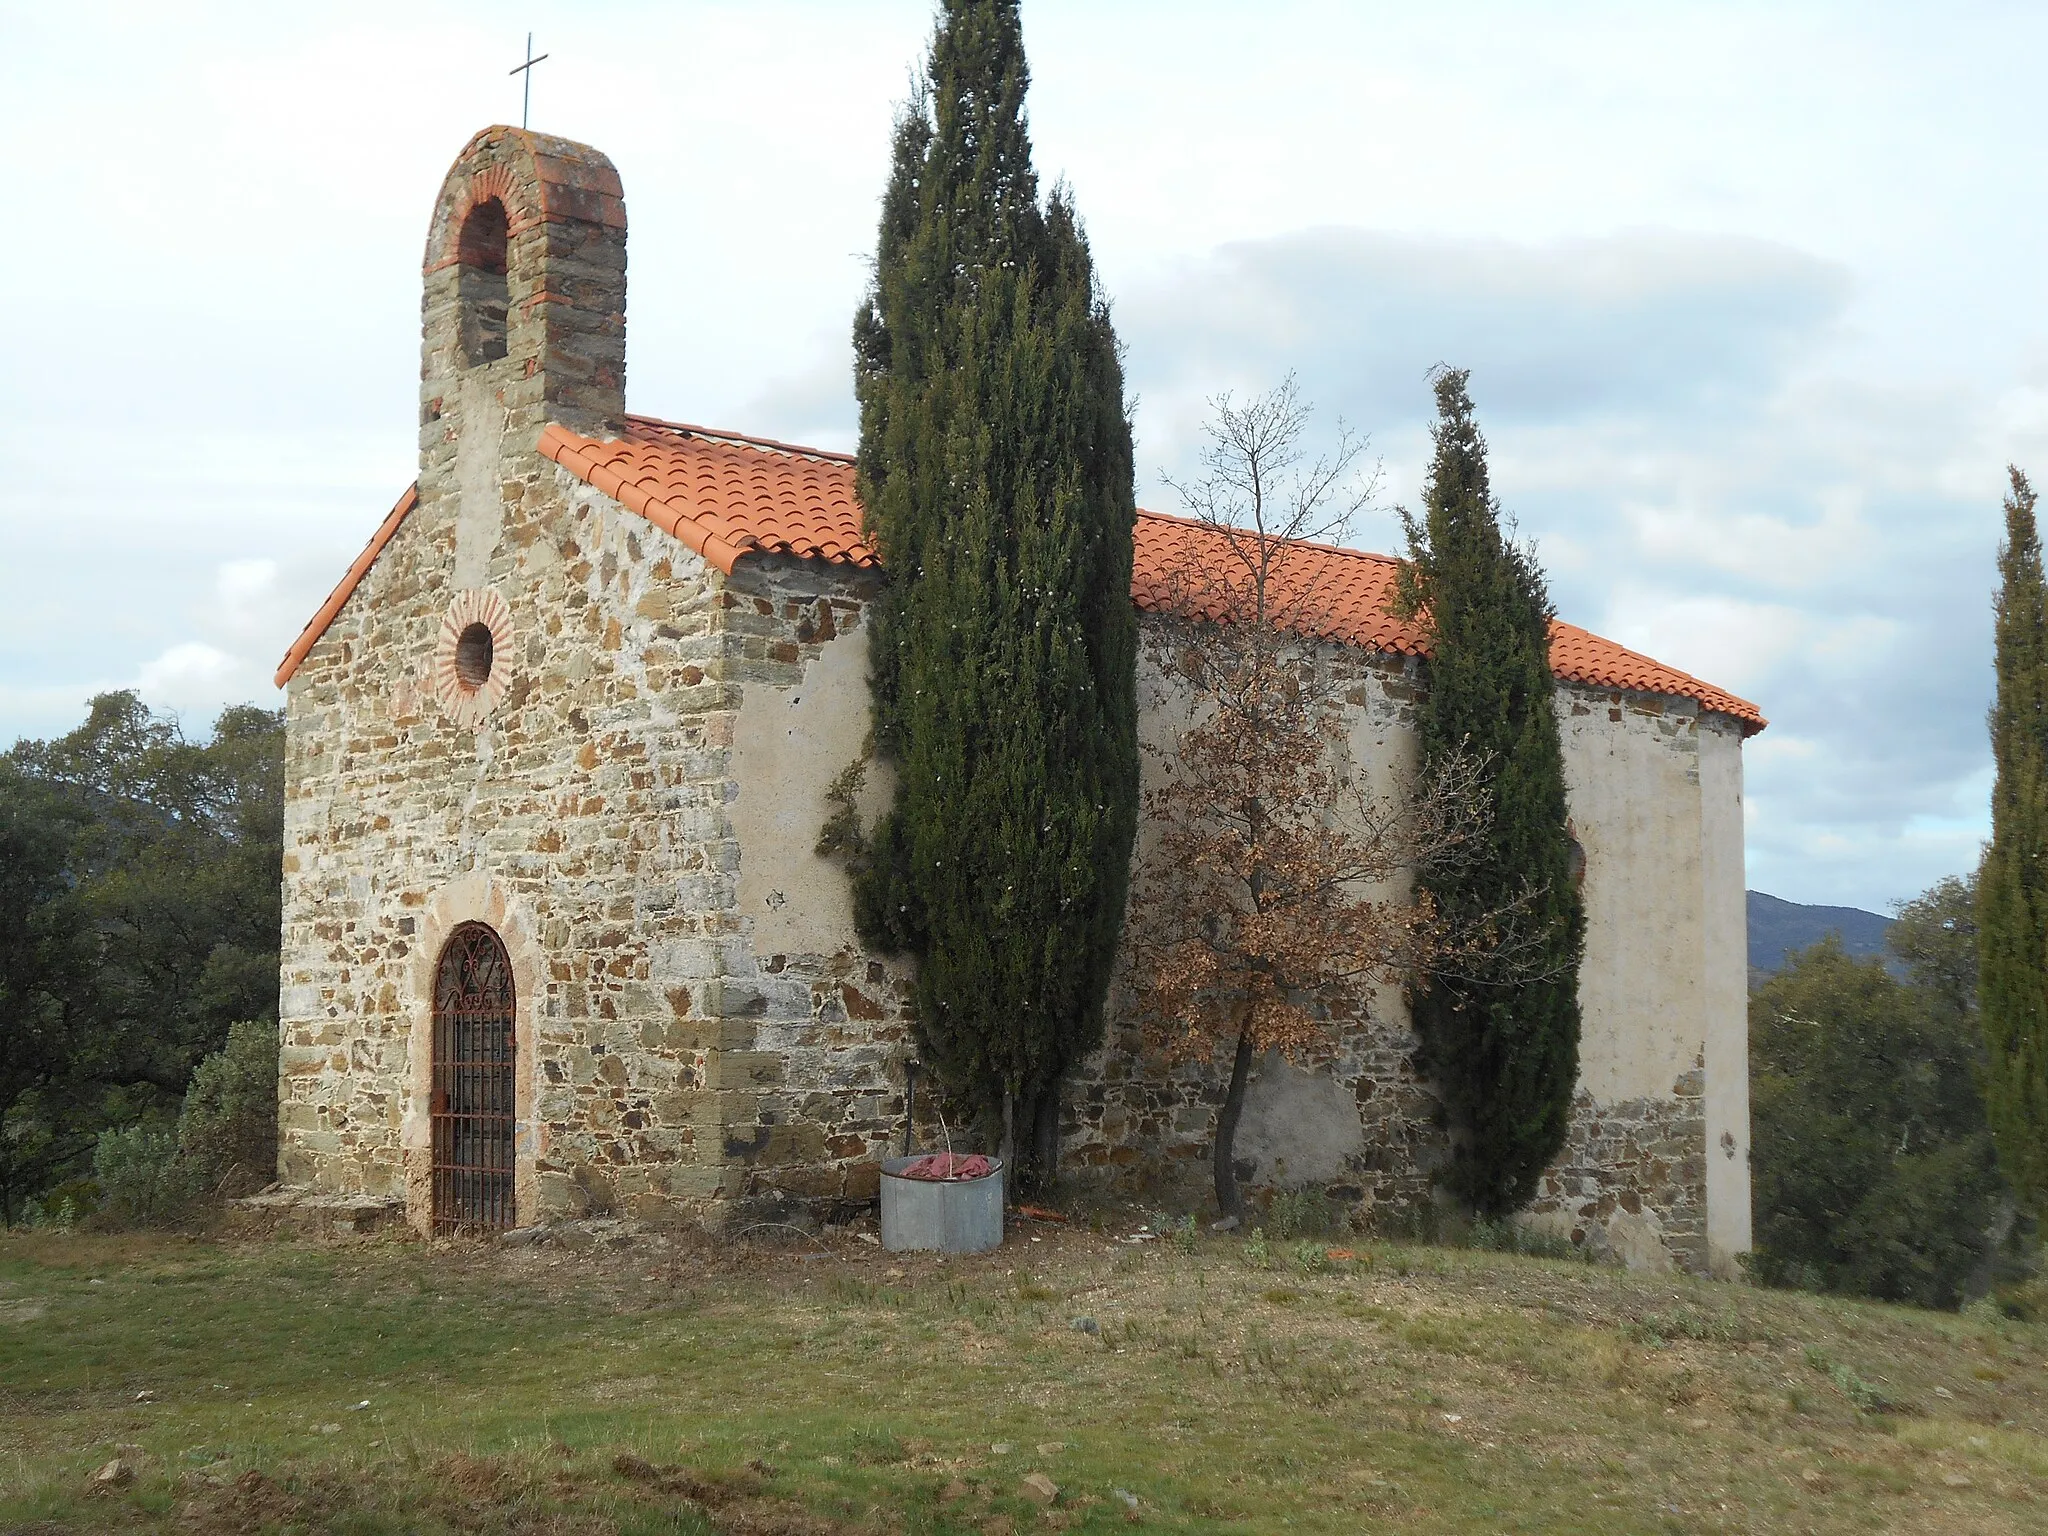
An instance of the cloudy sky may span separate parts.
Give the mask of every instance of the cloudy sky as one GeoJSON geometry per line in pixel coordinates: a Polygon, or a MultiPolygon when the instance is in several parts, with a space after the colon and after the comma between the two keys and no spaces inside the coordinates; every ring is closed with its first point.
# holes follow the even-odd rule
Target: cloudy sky
{"type": "MultiPolygon", "coordinates": [[[[1144,502],[1172,508],[1162,477],[1186,468],[1210,396],[1298,376],[1325,429],[1348,421],[1384,460],[1384,503],[1354,530],[1365,547],[1394,547],[1393,503],[1415,501],[1427,447],[1428,369],[1441,360],[1470,368],[1501,497],[1539,546],[1562,615],[1759,701],[1774,724],[1748,747],[1749,884],[1792,899],[1882,907],[1970,864],[1986,827],[1989,605],[2005,463],[2048,469],[2048,199],[2036,98],[2048,7],[2012,4],[1326,4],[1025,0],[1038,165],[1074,188],[1128,347],[1144,502]]],[[[0,102],[11,160],[0,403],[0,740],[68,729],[94,691],[130,685],[201,731],[224,702],[275,702],[274,663],[413,472],[419,257],[432,195],[469,133],[521,111],[510,67],[536,32],[533,126],[600,145],[621,169],[632,217],[629,400],[634,409],[842,448],[853,441],[846,336],[871,244],[891,114],[929,33],[929,0],[818,3],[201,5],[6,3],[0,102]]]]}

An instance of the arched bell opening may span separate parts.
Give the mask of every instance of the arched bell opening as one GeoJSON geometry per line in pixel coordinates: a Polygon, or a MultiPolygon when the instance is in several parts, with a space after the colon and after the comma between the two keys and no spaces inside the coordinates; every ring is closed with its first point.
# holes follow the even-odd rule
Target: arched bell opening
{"type": "Polygon", "coordinates": [[[433,1229],[437,1234],[471,1230],[502,1230],[516,1225],[515,1193],[516,1101],[516,1002],[512,966],[501,939],[486,923],[464,922],[452,931],[437,963],[432,1020],[431,1111],[433,1229]]]}
{"type": "Polygon", "coordinates": [[[504,202],[497,198],[487,198],[470,210],[462,225],[457,244],[460,313],[459,340],[468,367],[505,358],[508,349],[507,332],[509,304],[508,254],[509,219],[504,202]]]}

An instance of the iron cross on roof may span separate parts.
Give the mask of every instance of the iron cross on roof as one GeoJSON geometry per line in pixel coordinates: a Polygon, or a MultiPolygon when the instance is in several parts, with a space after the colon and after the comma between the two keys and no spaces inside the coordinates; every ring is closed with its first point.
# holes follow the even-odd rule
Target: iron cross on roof
{"type": "Polygon", "coordinates": [[[508,75],[524,75],[522,107],[522,129],[527,128],[530,109],[531,68],[550,56],[545,54],[537,57],[532,54],[533,33],[529,32],[527,40],[525,62],[508,72],[508,75]]]}

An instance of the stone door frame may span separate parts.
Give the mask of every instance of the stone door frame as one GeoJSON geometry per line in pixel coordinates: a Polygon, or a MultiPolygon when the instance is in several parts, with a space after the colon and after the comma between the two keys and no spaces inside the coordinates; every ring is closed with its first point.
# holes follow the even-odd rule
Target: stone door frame
{"type": "Polygon", "coordinates": [[[408,1077],[401,1130],[407,1222],[424,1236],[433,1235],[432,1155],[433,1009],[436,978],[442,952],[457,926],[470,921],[488,926],[503,944],[513,971],[515,1028],[515,1163],[514,1186],[515,1220],[530,1225],[539,1209],[537,1162],[546,1140],[545,1129],[534,1119],[537,1022],[546,973],[531,923],[514,898],[486,874],[473,873],[448,882],[429,898],[419,921],[407,971],[408,1077]]]}

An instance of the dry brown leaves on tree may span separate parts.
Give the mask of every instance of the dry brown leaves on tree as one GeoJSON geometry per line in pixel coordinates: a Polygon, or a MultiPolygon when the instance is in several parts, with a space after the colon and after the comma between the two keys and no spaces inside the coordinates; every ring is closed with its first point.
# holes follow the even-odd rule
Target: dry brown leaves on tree
{"type": "Polygon", "coordinates": [[[1140,871],[1132,961],[1143,1013],[1155,1040],[1177,1055],[1207,1058],[1218,1040],[1297,1054],[1328,1037],[1333,1013],[1361,1012],[1369,988],[1396,984],[1489,947],[1494,931],[1450,932],[1429,903],[1409,891],[1415,869],[1458,859],[1481,831],[1477,764],[1456,763],[1428,782],[1374,790],[1349,755],[1327,661],[1282,631],[1206,636],[1190,624],[1170,640],[1180,672],[1196,684],[1195,719],[1173,744],[1154,753],[1158,782],[1145,796],[1150,840],[1140,871]]]}
{"type": "Polygon", "coordinates": [[[1209,1058],[1218,1040],[1299,1054],[1328,1038],[1336,1015],[1360,1015],[1371,987],[1404,984],[1433,967],[1475,959],[1499,946],[1503,921],[1451,933],[1430,904],[1411,895],[1412,874],[1466,857],[1484,829],[1479,763],[1453,763],[1428,782],[1370,785],[1346,742],[1346,697],[1361,685],[1353,657],[1317,640],[1320,562],[1306,556],[1302,543],[1337,538],[1370,498],[1377,476],[1355,472],[1364,445],[1340,427],[1334,452],[1308,463],[1299,446],[1309,413],[1292,380],[1243,404],[1216,399],[1200,481],[1176,486],[1187,509],[1210,533],[1166,579],[1168,617],[1149,636],[1150,660],[1188,694],[1187,726],[1173,742],[1151,745],[1155,785],[1146,793],[1147,837],[1135,892],[1132,979],[1153,1039],[1177,1055],[1209,1058]]]}

